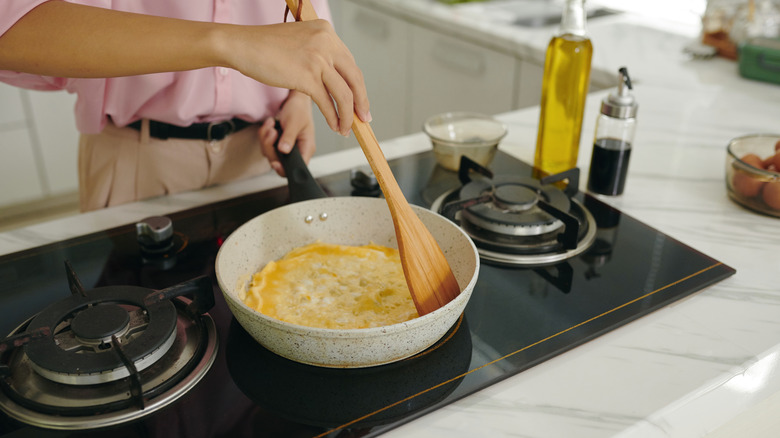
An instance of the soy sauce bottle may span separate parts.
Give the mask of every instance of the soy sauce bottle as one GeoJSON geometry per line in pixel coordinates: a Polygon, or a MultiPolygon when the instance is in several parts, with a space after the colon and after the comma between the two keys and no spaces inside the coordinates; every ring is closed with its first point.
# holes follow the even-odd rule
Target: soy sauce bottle
{"type": "Polygon", "coordinates": [[[636,117],[638,106],[631,92],[632,88],[631,81],[626,67],[621,67],[618,72],[618,85],[616,93],[610,93],[608,97],[603,100],[601,106],[601,114],[597,118],[593,151],[591,159],[587,189],[592,192],[606,195],[615,196],[623,194],[636,125],[636,117]]]}

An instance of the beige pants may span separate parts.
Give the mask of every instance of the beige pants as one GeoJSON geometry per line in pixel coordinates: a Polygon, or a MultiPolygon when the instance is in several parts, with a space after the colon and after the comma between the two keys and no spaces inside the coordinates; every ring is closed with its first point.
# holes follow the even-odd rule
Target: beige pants
{"type": "Polygon", "coordinates": [[[218,142],[176,139],[160,140],[149,136],[149,124],[145,119],[140,131],[130,128],[119,128],[110,123],[100,134],[82,135],[80,139],[78,168],[79,176],[80,207],[83,212],[158,196],[199,189],[261,174],[271,169],[268,160],[262,155],[256,127],[250,126],[218,142]]]}

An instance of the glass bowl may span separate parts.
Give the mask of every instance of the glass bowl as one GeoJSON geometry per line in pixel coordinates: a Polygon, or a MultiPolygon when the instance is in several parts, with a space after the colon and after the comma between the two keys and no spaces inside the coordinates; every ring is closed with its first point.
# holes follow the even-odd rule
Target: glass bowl
{"type": "Polygon", "coordinates": [[[466,112],[450,112],[437,115],[430,118],[423,124],[423,130],[431,140],[437,163],[444,168],[457,171],[460,165],[461,156],[466,156],[483,166],[489,166],[496,152],[499,143],[507,133],[506,125],[491,117],[483,114],[466,112]]]}
{"type": "Polygon", "coordinates": [[[780,217],[780,134],[755,134],[736,138],[729,143],[727,148],[726,171],[726,186],[729,197],[734,201],[749,209],[769,215],[780,217]]]}

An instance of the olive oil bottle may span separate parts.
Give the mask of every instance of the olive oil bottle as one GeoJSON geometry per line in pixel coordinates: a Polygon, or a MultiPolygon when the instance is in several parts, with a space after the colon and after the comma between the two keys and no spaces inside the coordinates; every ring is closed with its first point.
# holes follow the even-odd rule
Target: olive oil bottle
{"type": "Polygon", "coordinates": [[[576,167],[585,101],[589,85],[593,47],[586,33],[584,0],[566,0],[565,7],[559,32],[551,39],[546,52],[542,89],[541,106],[534,165],[544,175],[555,174],[576,167]]]}

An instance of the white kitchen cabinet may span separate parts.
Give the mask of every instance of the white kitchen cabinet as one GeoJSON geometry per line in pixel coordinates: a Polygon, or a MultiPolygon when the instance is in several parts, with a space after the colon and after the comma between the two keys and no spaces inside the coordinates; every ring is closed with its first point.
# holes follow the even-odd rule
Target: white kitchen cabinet
{"type": "Polygon", "coordinates": [[[42,181],[46,190],[46,196],[56,196],[66,194],[72,194],[78,191],[78,173],[77,164],[79,136],[75,120],[74,107],[77,96],[64,92],[38,92],[24,90],[28,93],[31,110],[35,117],[31,120],[30,128],[39,146],[41,165],[43,170],[42,181]]]}
{"type": "Polygon", "coordinates": [[[0,142],[0,189],[0,206],[4,206],[33,201],[40,199],[44,196],[44,190],[42,186],[33,148],[31,144],[28,130],[24,127],[0,131],[2,138],[0,142]]]}
{"type": "Polygon", "coordinates": [[[522,60],[516,56],[454,34],[443,27],[428,26],[361,0],[340,0],[341,18],[340,35],[353,54],[363,72],[371,101],[372,127],[379,140],[420,132],[427,117],[443,112],[458,111],[480,112],[493,115],[524,107],[538,105],[541,94],[542,67],[522,60]]]}
{"type": "Polygon", "coordinates": [[[513,107],[514,86],[517,75],[515,57],[486,48],[468,41],[418,26],[413,26],[411,31],[413,42],[410,55],[411,77],[411,101],[410,122],[412,131],[419,131],[427,118],[438,113],[456,111],[467,111],[494,114],[510,111],[513,107]]]}
{"type": "Polygon", "coordinates": [[[515,78],[515,95],[514,108],[519,109],[539,105],[541,100],[541,94],[544,66],[518,59],[517,62],[517,69],[518,73],[515,78]]]}
{"type": "Polygon", "coordinates": [[[401,19],[374,9],[348,1],[340,2],[342,14],[340,36],[352,53],[363,73],[371,105],[372,122],[371,126],[378,140],[393,138],[409,132],[408,107],[408,65],[409,30],[411,25],[401,19]]]}
{"type": "Polygon", "coordinates": [[[37,200],[44,196],[44,188],[41,183],[38,162],[28,127],[28,117],[22,89],[0,83],[0,207],[15,204],[37,200]]]}
{"type": "Polygon", "coordinates": [[[23,212],[27,209],[44,208],[50,200],[73,202],[78,189],[77,166],[78,133],[76,129],[73,108],[75,97],[64,92],[47,92],[27,90],[0,83],[0,208],[12,208],[14,212],[23,212]],[[21,209],[17,208],[22,204],[26,205],[21,209]]]}
{"type": "Polygon", "coordinates": [[[11,129],[15,129],[25,124],[25,115],[21,98],[20,89],[6,84],[0,83],[0,131],[11,129]]]}

